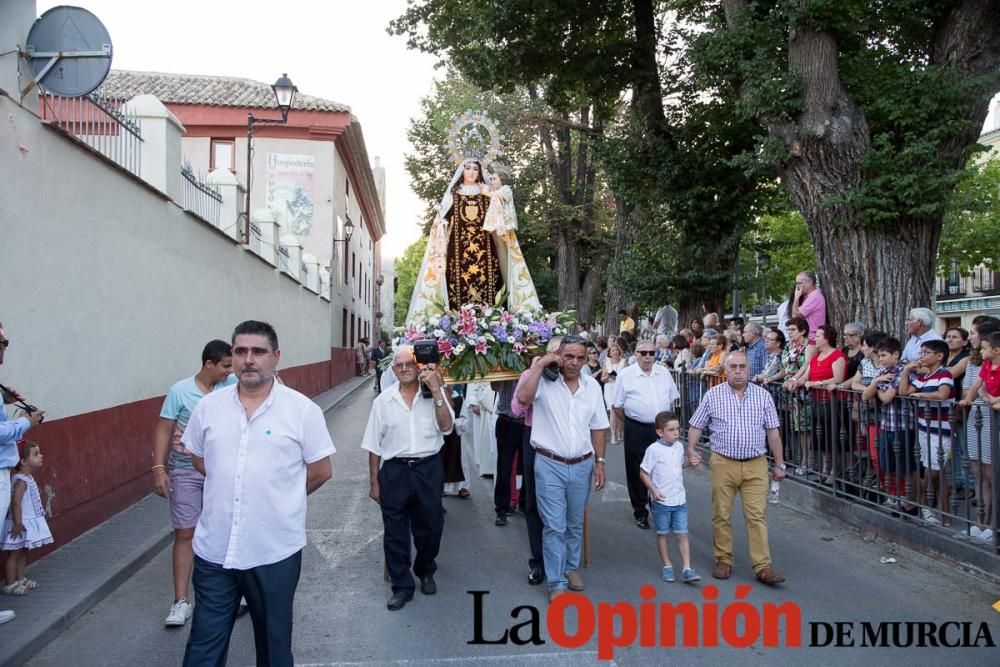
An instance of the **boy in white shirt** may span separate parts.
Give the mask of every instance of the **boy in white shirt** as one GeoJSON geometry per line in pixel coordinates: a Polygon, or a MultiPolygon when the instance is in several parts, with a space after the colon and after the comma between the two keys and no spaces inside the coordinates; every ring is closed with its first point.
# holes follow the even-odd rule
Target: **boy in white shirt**
{"type": "Polygon", "coordinates": [[[657,548],[663,564],[662,579],[667,582],[676,582],[668,551],[668,534],[676,534],[683,564],[682,579],[686,584],[698,581],[702,578],[691,566],[688,533],[688,515],[682,469],[690,464],[686,456],[685,447],[681,441],[679,420],[669,411],[656,414],[655,427],[658,440],[648,447],[640,467],[640,478],[648,489],[652,499],[651,508],[657,535],[657,548]]]}

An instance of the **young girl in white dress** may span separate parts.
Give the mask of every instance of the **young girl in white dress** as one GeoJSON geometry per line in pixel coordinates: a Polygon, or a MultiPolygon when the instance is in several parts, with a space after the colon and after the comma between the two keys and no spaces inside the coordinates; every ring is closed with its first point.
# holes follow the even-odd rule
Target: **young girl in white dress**
{"type": "Polygon", "coordinates": [[[18,444],[20,457],[12,481],[12,498],[9,513],[3,525],[0,540],[0,549],[9,552],[5,566],[5,584],[2,588],[3,593],[10,595],[25,595],[37,587],[38,583],[25,577],[26,551],[53,543],[53,537],[45,519],[45,512],[33,474],[42,465],[43,457],[38,444],[24,441],[18,444]]]}

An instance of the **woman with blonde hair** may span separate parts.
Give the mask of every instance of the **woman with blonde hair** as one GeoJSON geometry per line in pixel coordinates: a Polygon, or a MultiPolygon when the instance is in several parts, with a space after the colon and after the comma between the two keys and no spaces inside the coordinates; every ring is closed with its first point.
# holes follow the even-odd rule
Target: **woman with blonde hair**
{"type": "MultiPolygon", "coordinates": [[[[612,405],[618,376],[627,367],[627,362],[622,353],[621,340],[617,339],[614,343],[609,344],[607,357],[600,375],[600,380],[604,385],[603,389],[604,393],[605,403],[608,409],[612,405]]],[[[617,444],[623,442],[623,432],[624,424],[617,419],[613,411],[611,411],[610,420],[611,444],[617,444]]]]}

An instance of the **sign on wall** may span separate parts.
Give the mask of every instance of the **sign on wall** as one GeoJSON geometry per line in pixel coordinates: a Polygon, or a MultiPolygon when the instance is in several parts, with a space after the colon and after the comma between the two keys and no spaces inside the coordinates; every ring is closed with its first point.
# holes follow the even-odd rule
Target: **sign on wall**
{"type": "Polygon", "coordinates": [[[284,228],[297,236],[306,236],[310,233],[314,209],[315,183],[315,156],[272,153],[268,153],[266,163],[266,204],[284,228]]]}

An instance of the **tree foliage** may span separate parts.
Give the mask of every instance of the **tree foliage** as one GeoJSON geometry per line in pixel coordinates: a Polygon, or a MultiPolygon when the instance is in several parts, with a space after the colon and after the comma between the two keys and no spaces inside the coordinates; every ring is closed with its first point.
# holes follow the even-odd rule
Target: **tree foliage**
{"type": "Polygon", "coordinates": [[[397,287],[394,312],[395,316],[394,321],[401,325],[405,323],[408,310],[428,238],[423,235],[406,248],[401,256],[395,262],[395,267],[397,287]]]}
{"type": "Polygon", "coordinates": [[[900,328],[907,308],[931,303],[937,246],[946,205],[975,144],[992,92],[996,90],[1000,50],[1000,1],[944,0],[933,2],[890,0],[882,2],[811,0],[722,0],[715,2],[681,0],[675,4],[683,19],[702,27],[690,40],[695,72],[706,91],[719,90],[740,79],[738,102],[745,116],[761,123],[758,146],[750,157],[774,166],[808,225],[816,247],[821,281],[825,280],[832,316],[837,320],[862,318],[890,331],[900,328]]]}
{"type": "Polygon", "coordinates": [[[1000,253],[997,241],[1000,237],[1000,158],[996,158],[972,166],[960,182],[951,199],[944,220],[944,226],[938,260],[938,275],[947,276],[954,270],[960,275],[967,275],[981,264],[996,268],[1000,253]]]}

